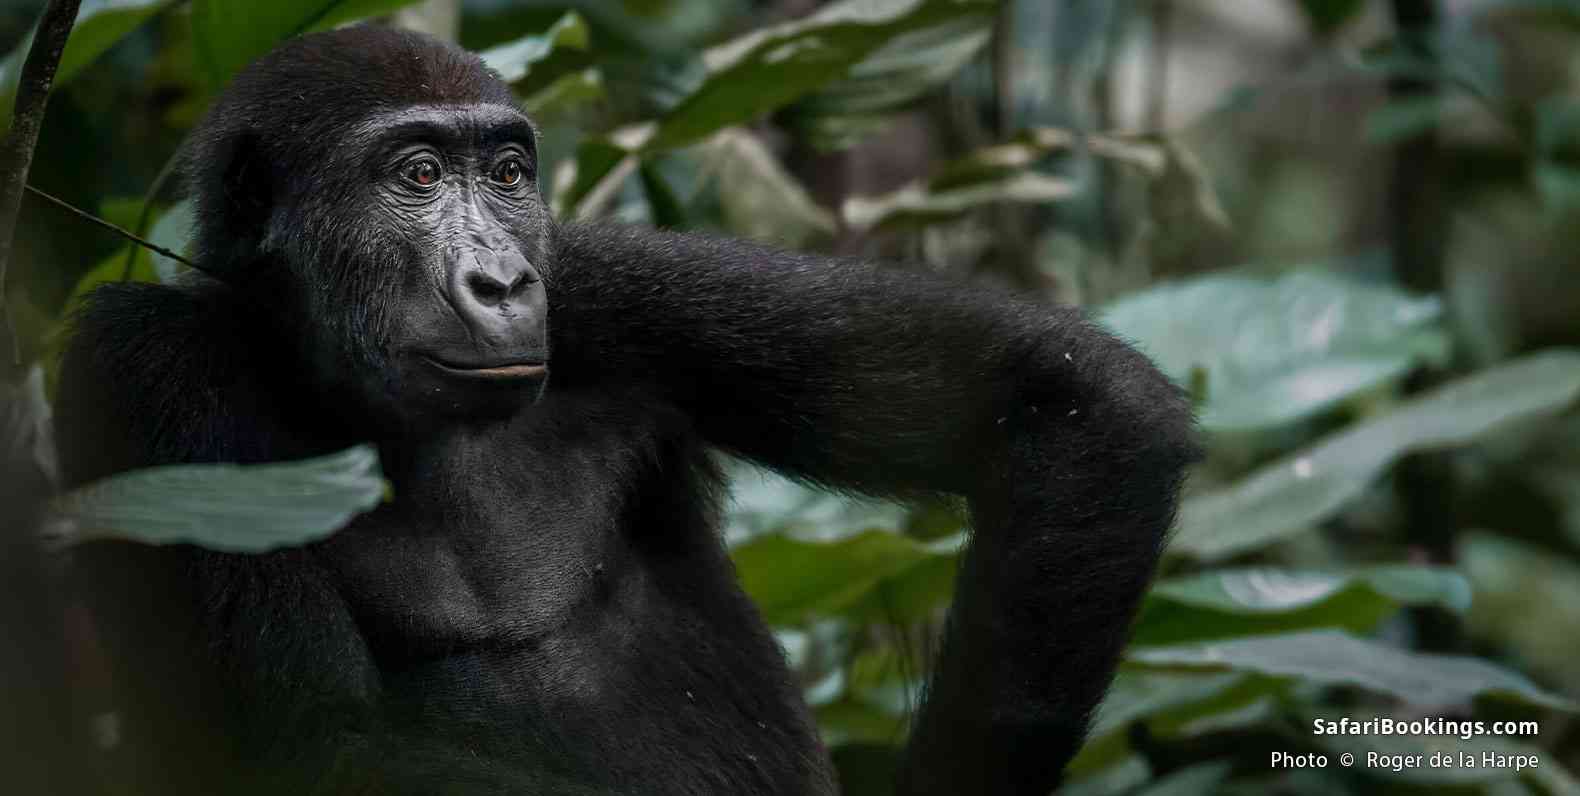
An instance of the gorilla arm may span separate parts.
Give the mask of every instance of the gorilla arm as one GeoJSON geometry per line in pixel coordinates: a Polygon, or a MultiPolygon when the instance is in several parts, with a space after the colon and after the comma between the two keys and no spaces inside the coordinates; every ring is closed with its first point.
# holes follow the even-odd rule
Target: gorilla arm
{"type": "Polygon", "coordinates": [[[1083,740],[1089,716],[1110,682],[1130,624],[1175,513],[1184,467],[1198,456],[1189,407],[1181,395],[1142,355],[1093,326],[1077,310],[1041,305],[919,273],[783,251],[727,239],[598,225],[564,228],[549,293],[553,377],[564,388],[631,380],[657,389],[691,414],[710,442],[799,477],[878,494],[953,493],[968,498],[974,529],[926,702],[918,716],[900,776],[899,793],[1049,793],[1083,740]]]}

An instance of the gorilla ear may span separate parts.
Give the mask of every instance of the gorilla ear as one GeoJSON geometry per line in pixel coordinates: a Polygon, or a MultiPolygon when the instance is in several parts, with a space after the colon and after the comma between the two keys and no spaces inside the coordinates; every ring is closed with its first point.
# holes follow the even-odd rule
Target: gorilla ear
{"type": "Polygon", "coordinates": [[[197,212],[197,253],[205,270],[218,274],[236,274],[260,258],[273,204],[273,180],[260,138],[251,132],[233,132],[213,140],[200,142],[193,149],[188,166],[197,212]]]}

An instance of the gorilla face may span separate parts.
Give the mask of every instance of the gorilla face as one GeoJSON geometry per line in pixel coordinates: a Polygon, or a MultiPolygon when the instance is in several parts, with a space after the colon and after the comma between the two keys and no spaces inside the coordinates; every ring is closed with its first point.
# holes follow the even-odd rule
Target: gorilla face
{"type": "Polygon", "coordinates": [[[291,176],[292,189],[277,202],[272,232],[300,286],[318,285],[299,294],[307,328],[318,333],[306,352],[319,382],[357,391],[356,403],[400,414],[488,416],[510,413],[536,400],[545,385],[549,361],[545,273],[551,266],[553,226],[537,186],[536,132],[517,109],[498,105],[470,104],[455,106],[417,106],[378,113],[344,131],[316,170],[291,176]]]}
{"type": "Polygon", "coordinates": [[[465,411],[510,410],[538,396],[545,382],[549,357],[545,276],[551,255],[552,225],[538,189],[534,130],[525,115],[497,104],[455,107],[414,107],[375,116],[347,141],[367,178],[368,221],[381,230],[382,241],[362,241],[371,248],[351,253],[349,268],[359,260],[376,264],[398,287],[389,302],[383,356],[401,405],[465,411]],[[393,252],[395,260],[381,262],[375,250],[393,252]]]}
{"type": "Polygon", "coordinates": [[[549,364],[545,277],[552,265],[554,226],[538,189],[535,129],[504,85],[474,56],[409,34],[381,31],[386,46],[377,49],[337,47],[344,33],[304,38],[282,48],[238,76],[237,85],[215,106],[193,153],[200,258],[225,265],[229,278],[252,288],[268,318],[294,346],[287,362],[334,406],[355,407],[347,421],[381,423],[422,418],[486,418],[516,412],[542,395],[549,364]]]}

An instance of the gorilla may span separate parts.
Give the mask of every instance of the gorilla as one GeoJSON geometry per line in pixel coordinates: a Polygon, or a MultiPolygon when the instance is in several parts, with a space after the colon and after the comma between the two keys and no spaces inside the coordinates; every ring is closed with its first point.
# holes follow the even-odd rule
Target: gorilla
{"type": "Polygon", "coordinates": [[[786,251],[722,237],[553,220],[539,191],[534,123],[477,56],[422,35],[371,25],[297,37],[244,70],[213,105],[187,153],[187,179],[197,207],[194,271],[174,284],[113,284],[93,292],[63,358],[57,414],[68,480],[78,484],[131,468],[190,462],[262,463],[322,455],[362,441],[377,445],[394,497],[321,543],[256,555],[102,541],[77,549],[71,570],[104,644],[124,740],[105,762],[130,793],[835,794],[837,778],[780,648],[737,582],[718,531],[723,484],[716,451],[729,452],[826,488],[890,497],[953,496],[969,508],[972,529],[942,641],[893,786],[898,794],[1046,794],[1056,786],[1110,680],[1176,510],[1184,469],[1199,455],[1189,402],[1142,356],[1076,311],[895,267],[786,251]]]}

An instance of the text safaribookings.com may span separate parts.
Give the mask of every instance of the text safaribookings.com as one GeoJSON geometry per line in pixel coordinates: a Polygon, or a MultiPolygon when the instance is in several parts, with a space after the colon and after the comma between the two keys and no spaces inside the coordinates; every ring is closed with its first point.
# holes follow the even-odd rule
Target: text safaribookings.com
{"type": "MultiPolygon", "coordinates": [[[[1380,769],[1398,772],[1417,768],[1481,768],[1519,771],[1538,768],[1540,764],[1538,756],[1528,751],[1431,749],[1415,753],[1369,751],[1337,754],[1273,752],[1270,763],[1273,768],[1327,768],[1335,762],[1346,769],[1359,763],[1370,769],[1380,769]]],[[[1404,720],[1378,717],[1364,720],[1313,718],[1312,731],[1315,736],[1380,736],[1455,737],[1467,741],[1480,736],[1534,736],[1539,734],[1539,727],[1536,721],[1486,721],[1431,718],[1404,720]]]]}
{"type": "Polygon", "coordinates": [[[1381,736],[1397,735],[1408,736],[1452,736],[1467,740],[1481,736],[1535,736],[1539,734],[1538,722],[1532,721],[1499,721],[1461,720],[1434,718],[1406,720],[1380,717],[1362,720],[1313,718],[1313,735],[1381,736]]]}

